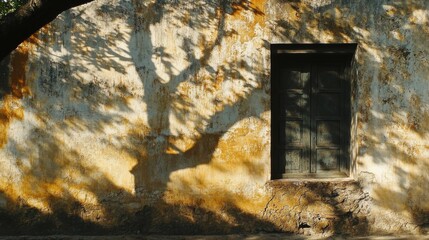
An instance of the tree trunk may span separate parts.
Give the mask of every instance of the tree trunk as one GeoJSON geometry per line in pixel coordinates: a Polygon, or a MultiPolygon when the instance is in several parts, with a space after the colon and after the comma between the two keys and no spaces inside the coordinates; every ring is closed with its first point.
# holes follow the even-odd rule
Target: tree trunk
{"type": "Polygon", "coordinates": [[[68,9],[90,2],[95,0],[29,0],[28,2],[13,12],[7,15],[2,19],[0,21],[0,38],[1,42],[0,51],[0,61],[11,52],[20,44],[41,28],[56,18],[59,14],[68,9]]]}

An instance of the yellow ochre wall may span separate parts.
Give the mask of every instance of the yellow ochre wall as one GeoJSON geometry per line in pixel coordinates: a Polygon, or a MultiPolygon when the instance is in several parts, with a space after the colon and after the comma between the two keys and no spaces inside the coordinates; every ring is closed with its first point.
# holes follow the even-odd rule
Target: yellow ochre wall
{"type": "Polygon", "coordinates": [[[349,234],[425,233],[429,224],[429,7],[429,1],[317,0],[217,1],[213,0],[181,1],[100,0],[65,12],[26,41],[0,64],[1,91],[0,120],[0,234],[127,233],[194,234],[275,231],[320,235],[349,234]],[[270,138],[271,134],[270,83],[270,46],[274,43],[358,43],[353,70],[352,99],[352,177],[346,180],[320,181],[298,181],[270,180],[270,138]]]}

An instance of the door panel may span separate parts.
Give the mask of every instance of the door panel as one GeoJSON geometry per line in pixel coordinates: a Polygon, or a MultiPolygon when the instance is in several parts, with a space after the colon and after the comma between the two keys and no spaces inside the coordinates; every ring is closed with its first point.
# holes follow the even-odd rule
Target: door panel
{"type": "Polygon", "coordinates": [[[320,94],[316,94],[316,100],[315,102],[317,110],[317,116],[340,116],[341,112],[340,113],[341,105],[341,94],[339,93],[318,93],[320,94]]]}
{"type": "Polygon", "coordinates": [[[285,144],[288,145],[300,145],[304,142],[302,141],[303,135],[303,121],[301,120],[286,120],[285,125],[285,144]]]}
{"type": "Polygon", "coordinates": [[[313,66],[316,78],[313,84],[313,91],[311,97],[315,100],[312,106],[312,112],[311,116],[313,129],[312,134],[312,154],[311,159],[313,172],[324,172],[328,171],[333,172],[339,172],[342,158],[342,153],[341,149],[344,144],[344,138],[342,130],[345,123],[344,119],[343,110],[344,102],[343,98],[345,93],[344,88],[342,68],[337,65],[326,65],[322,66],[313,66]]]}
{"type": "Polygon", "coordinates": [[[334,66],[333,69],[329,67],[320,67],[318,73],[318,88],[321,89],[341,89],[341,74],[336,66],[334,66]]]}
{"type": "Polygon", "coordinates": [[[309,167],[310,156],[309,152],[310,136],[310,68],[288,68],[282,70],[282,90],[281,88],[283,103],[282,119],[284,132],[280,136],[280,142],[283,143],[283,161],[284,171],[287,173],[298,173],[308,171],[309,167]]]}
{"type": "Polygon", "coordinates": [[[339,149],[317,149],[316,154],[317,152],[317,170],[325,171],[334,170],[339,171],[340,151],[339,149]]]}
{"type": "Polygon", "coordinates": [[[284,154],[285,160],[285,171],[299,171],[300,169],[300,163],[304,161],[303,158],[303,150],[301,149],[288,149],[286,150],[285,151],[285,156],[284,154]]]}
{"type": "Polygon", "coordinates": [[[282,114],[283,115],[290,118],[303,118],[303,113],[305,110],[305,105],[309,104],[308,101],[309,101],[308,96],[307,94],[303,94],[302,92],[287,92],[284,94],[283,101],[283,106],[284,106],[282,114]]]}
{"type": "Polygon", "coordinates": [[[280,74],[280,78],[284,80],[287,79],[287,81],[283,81],[283,87],[286,89],[304,89],[309,82],[310,78],[310,74],[309,71],[304,71],[300,69],[282,69],[280,74]]]}
{"type": "Polygon", "coordinates": [[[279,144],[280,142],[279,166],[284,172],[286,177],[290,174],[299,174],[303,175],[310,174],[340,172],[344,156],[344,129],[346,129],[346,122],[344,118],[344,96],[346,95],[343,70],[340,66],[334,64],[330,66],[325,63],[306,63],[296,67],[289,67],[277,70],[280,83],[278,91],[280,103],[279,144]]]}
{"type": "Polygon", "coordinates": [[[316,141],[317,147],[324,146],[339,146],[340,144],[340,121],[336,120],[328,120],[330,121],[322,120],[318,120],[316,124],[316,130],[317,128],[316,135],[316,141]]]}

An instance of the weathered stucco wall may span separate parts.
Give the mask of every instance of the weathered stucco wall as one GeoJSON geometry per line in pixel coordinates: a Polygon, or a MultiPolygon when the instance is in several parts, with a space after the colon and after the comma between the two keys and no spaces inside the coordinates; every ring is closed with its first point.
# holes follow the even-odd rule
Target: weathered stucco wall
{"type": "Polygon", "coordinates": [[[0,158],[0,234],[28,234],[109,232],[208,233],[279,231],[313,234],[423,233],[429,223],[429,51],[427,40],[429,35],[429,1],[337,1],[333,0],[261,1],[167,1],[103,0],[66,12],[33,36],[1,63],[0,158]],[[352,140],[353,174],[350,180],[311,182],[270,180],[270,43],[359,43],[355,61],[352,101],[352,140]]]}

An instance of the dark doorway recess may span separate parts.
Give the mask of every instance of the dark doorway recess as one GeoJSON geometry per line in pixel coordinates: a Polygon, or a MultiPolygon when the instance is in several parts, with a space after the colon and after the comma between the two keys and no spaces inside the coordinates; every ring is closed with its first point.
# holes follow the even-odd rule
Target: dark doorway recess
{"type": "Polygon", "coordinates": [[[350,155],[349,151],[350,141],[351,102],[350,93],[350,68],[357,44],[272,44],[271,49],[271,99],[272,127],[271,138],[272,142],[271,153],[271,171],[273,179],[286,178],[322,178],[347,177],[350,173],[350,155]]]}

